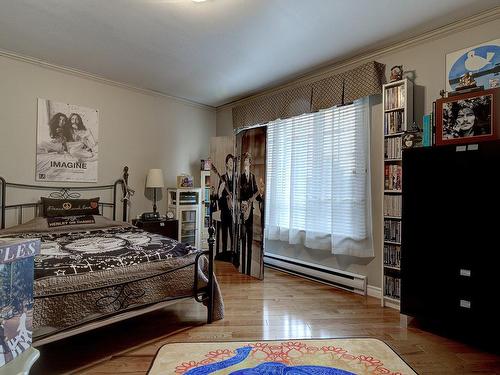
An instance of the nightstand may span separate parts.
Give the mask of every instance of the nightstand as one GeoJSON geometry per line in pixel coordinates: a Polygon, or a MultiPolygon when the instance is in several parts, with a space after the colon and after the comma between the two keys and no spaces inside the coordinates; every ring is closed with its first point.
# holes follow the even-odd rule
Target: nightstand
{"type": "Polygon", "coordinates": [[[148,232],[153,233],[159,234],[173,239],[178,241],[178,220],[168,220],[164,219],[152,221],[146,221],[139,219],[133,219],[132,222],[133,225],[148,232]]]}

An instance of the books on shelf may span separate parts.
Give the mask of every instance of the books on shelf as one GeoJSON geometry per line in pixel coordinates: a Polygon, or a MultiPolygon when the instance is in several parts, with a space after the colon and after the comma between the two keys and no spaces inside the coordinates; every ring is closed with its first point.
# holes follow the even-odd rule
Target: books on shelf
{"type": "Polygon", "coordinates": [[[384,241],[388,241],[397,243],[401,243],[401,221],[399,220],[386,219],[385,221],[384,219],[384,241]]]}
{"type": "Polygon", "coordinates": [[[401,280],[399,276],[401,272],[402,236],[402,171],[404,154],[403,149],[410,147],[417,147],[421,145],[422,129],[416,129],[413,113],[413,81],[407,78],[383,85],[383,109],[382,114],[384,147],[383,151],[384,159],[383,224],[382,244],[383,254],[381,263],[382,271],[382,292],[385,298],[381,300],[382,306],[386,306],[388,299],[393,299],[389,307],[396,307],[395,302],[400,299],[401,280]]]}
{"type": "Polygon", "coordinates": [[[402,190],[402,169],[401,165],[395,164],[386,164],[384,170],[384,186],[385,190],[402,190]]]}
{"type": "Polygon", "coordinates": [[[385,110],[389,110],[401,108],[405,106],[405,85],[401,85],[385,89],[385,110]]]}
{"type": "Polygon", "coordinates": [[[386,296],[397,299],[400,299],[401,291],[401,279],[397,277],[387,276],[389,275],[384,275],[384,296],[386,296]]]}
{"type": "Polygon", "coordinates": [[[404,124],[404,115],[403,111],[395,111],[391,112],[384,113],[384,134],[387,135],[399,133],[405,130],[404,124]]]}
{"type": "Polygon", "coordinates": [[[401,257],[401,248],[399,245],[385,244],[384,246],[383,253],[384,265],[387,266],[396,268],[400,269],[401,257]]]}
{"type": "Polygon", "coordinates": [[[402,156],[402,138],[400,137],[393,137],[391,138],[387,138],[383,141],[385,142],[384,149],[384,158],[387,159],[400,159],[402,156]]]}
{"type": "Polygon", "coordinates": [[[384,216],[386,216],[401,217],[402,211],[402,196],[400,195],[384,195],[384,216]]]}

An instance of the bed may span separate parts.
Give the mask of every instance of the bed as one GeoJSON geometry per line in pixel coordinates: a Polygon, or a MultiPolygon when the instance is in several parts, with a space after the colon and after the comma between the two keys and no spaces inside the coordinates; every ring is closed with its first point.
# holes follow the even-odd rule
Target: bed
{"type": "Polygon", "coordinates": [[[213,229],[209,243],[209,250],[204,252],[166,237],[146,232],[127,223],[127,214],[130,192],[128,185],[128,168],[125,167],[122,177],[110,185],[86,187],[53,187],[8,183],[0,176],[1,202],[0,237],[41,238],[41,254],[35,257],[34,272],[33,343],[37,346],[163,307],[183,299],[192,298],[207,306],[207,323],[223,318],[224,309],[219,287],[213,272],[213,229]],[[84,191],[111,191],[111,202],[98,201],[100,215],[94,215],[71,225],[54,224],[52,219],[36,215],[42,210],[38,199],[27,203],[5,204],[11,188],[25,191],[52,190],[46,197],[65,200],[80,198],[84,191]],[[16,223],[5,230],[8,211],[16,213],[16,223]],[[119,205],[122,213],[121,221],[115,221],[119,205]],[[26,213],[31,210],[34,214],[32,220],[26,220],[26,213]],[[102,214],[108,212],[109,218],[102,214]]]}

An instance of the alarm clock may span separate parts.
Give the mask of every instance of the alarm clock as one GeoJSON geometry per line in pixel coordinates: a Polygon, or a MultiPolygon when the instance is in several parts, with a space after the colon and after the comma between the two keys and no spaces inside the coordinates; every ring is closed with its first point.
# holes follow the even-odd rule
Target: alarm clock
{"type": "Polygon", "coordinates": [[[173,211],[169,210],[168,209],[166,213],[166,217],[169,221],[170,220],[174,219],[175,216],[173,211]]]}
{"type": "Polygon", "coordinates": [[[158,212],[146,212],[141,215],[141,220],[146,221],[156,221],[160,220],[160,216],[158,212]]]}

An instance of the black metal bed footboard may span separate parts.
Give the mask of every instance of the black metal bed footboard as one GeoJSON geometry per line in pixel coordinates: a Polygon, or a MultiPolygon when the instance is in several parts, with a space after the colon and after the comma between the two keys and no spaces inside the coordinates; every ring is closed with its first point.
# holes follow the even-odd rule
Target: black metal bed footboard
{"type": "Polygon", "coordinates": [[[215,233],[215,228],[211,225],[208,230],[209,235],[208,242],[209,250],[201,253],[197,255],[195,261],[194,284],[194,291],[195,299],[199,302],[206,302],[208,311],[207,312],[207,323],[213,323],[214,291],[214,255],[215,233]],[[209,260],[208,271],[208,281],[204,291],[198,288],[198,262],[202,255],[207,255],[209,260]],[[200,292],[203,294],[200,297],[200,292]]]}

